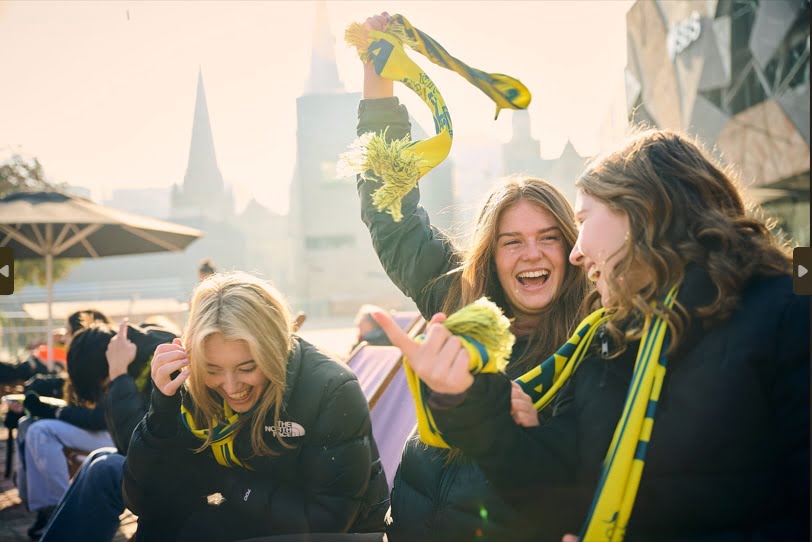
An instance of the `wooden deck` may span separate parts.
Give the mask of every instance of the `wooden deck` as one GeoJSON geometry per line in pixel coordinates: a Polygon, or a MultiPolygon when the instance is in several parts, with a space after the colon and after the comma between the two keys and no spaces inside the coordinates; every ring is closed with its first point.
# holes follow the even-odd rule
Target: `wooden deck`
{"type": "MultiPolygon", "coordinates": [[[[20,500],[12,478],[8,479],[2,478],[3,470],[0,470],[0,542],[31,542],[26,532],[34,522],[37,513],[29,512],[20,500]]],[[[137,519],[130,511],[125,511],[121,518],[122,522],[120,527],[114,538],[114,542],[126,542],[135,532],[137,525],[137,519]]],[[[4,427],[0,426],[0,466],[5,466],[7,436],[9,431],[4,427]]],[[[0,408],[0,421],[5,415],[5,408],[0,408]]]]}

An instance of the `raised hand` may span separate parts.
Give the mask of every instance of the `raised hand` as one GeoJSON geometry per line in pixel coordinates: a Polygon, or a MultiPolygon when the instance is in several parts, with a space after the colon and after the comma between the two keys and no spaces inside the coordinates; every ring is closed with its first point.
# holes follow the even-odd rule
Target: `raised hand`
{"type": "Polygon", "coordinates": [[[442,312],[434,315],[428,325],[425,340],[421,343],[408,336],[395,322],[390,315],[384,312],[373,312],[372,316],[385,332],[392,344],[400,349],[406,358],[407,362],[421,380],[436,393],[455,395],[465,392],[474,383],[474,378],[469,369],[470,362],[468,353],[462,346],[459,339],[451,334],[441,323],[447,318],[442,312]]]}
{"type": "Polygon", "coordinates": [[[109,376],[111,381],[120,376],[127,373],[128,366],[134,361],[136,354],[136,346],[128,338],[129,321],[125,318],[120,323],[117,335],[111,338],[106,351],[106,356],[109,369],[109,376]]]}
{"type": "MultiPolygon", "coordinates": [[[[364,65],[363,99],[376,99],[393,97],[393,81],[381,77],[375,72],[373,63],[369,62],[364,65]]],[[[375,15],[366,19],[363,25],[364,30],[368,30],[384,31],[388,25],[390,17],[386,11],[379,15],[375,15]]]]}
{"type": "Polygon", "coordinates": [[[519,384],[512,382],[511,395],[511,415],[518,426],[526,427],[533,427],[539,425],[538,414],[529,395],[524,392],[519,384]]]}
{"type": "Polygon", "coordinates": [[[173,396],[179,388],[188,377],[191,372],[187,366],[189,362],[186,350],[183,348],[182,341],[176,338],[169,344],[162,344],[157,347],[151,362],[151,376],[154,384],[165,396],[173,396]],[[173,379],[172,374],[178,371],[180,371],[173,379]]]}

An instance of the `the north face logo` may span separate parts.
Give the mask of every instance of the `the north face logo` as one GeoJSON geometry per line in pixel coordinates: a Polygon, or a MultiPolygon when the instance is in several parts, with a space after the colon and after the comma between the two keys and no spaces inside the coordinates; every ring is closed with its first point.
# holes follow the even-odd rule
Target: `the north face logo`
{"type": "Polygon", "coordinates": [[[305,436],[305,429],[299,424],[295,422],[283,421],[279,421],[276,426],[270,425],[265,425],[265,431],[272,433],[275,438],[278,435],[284,438],[297,437],[305,436]]]}

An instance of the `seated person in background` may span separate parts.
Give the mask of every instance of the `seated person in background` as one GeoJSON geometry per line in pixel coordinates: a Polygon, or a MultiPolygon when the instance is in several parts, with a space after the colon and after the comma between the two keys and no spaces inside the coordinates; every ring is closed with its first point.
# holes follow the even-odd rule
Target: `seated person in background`
{"type": "Polygon", "coordinates": [[[94,451],[83,464],[67,491],[59,502],[42,536],[42,541],[111,541],[119,524],[119,517],[125,509],[121,492],[124,458],[134,428],[145,414],[152,385],[149,375],[149,362],[156,347],[172,341],[177,335],[157,327],[144,328],[131,325],[125,320],[120,325],[117,333],[105,324],[93,325],[74,336],[68,352],[68,367],[78,397],[91,399],[101,406],[105,426],[113,440],[103,448],[98,446],[85,449],[94,451]],[[102,388],[85,385],[87,382],[103,382],[102,388]],[[93,516],[89,516],[86,510],[94,510],[93,516]]]}
{"type": "Polygon", "coordinates": [[[184,339],[157,348],[152,363],[153,392],[149,412],[135,430],[126,460],[123,488],[126,504],[139,518],[137,540],[218,541],[297,533],[382,533],[388,501],[386,481],[372,434],[367,402],[354,375],[339,363],[292,333],[292,319],[282,296],[265,282],[244,273],[217,274],[199,283],[193,294],[184,339]],[[219,493],[219,499],[206,498],[219,493]]]}
{"type": "Polygon", "coordinates": [[[357,313],[355,318],[354,323],[358,330],[356,342],[349,351],[351,351],[358,347],[362,342],[372,345],[381,345],[385,346],[391,344],[383,330],[373,318],[371,313],[383,311],[383,309],[375,305],[369,304],[363,304],[357,313]]]}
{"type": "Polygon", "coordinates": [[[198,277],[200,281],[202,281],[214,274],[218,272],[213,262],[210,258],[204,258],[200,263],[198,269],[198,277]]]}
{"type": "MultiPolygon", "coordinates": [[[[25,384],[26,397],[23,405],[10,402],[10,414],[23,415],[23,408],[30,414],[16,421],[7,419],[6,424],[10,429],[18,427],[17,446],[16,482],[21,500],[27,503],[30,509],[38,512],[36,521],[29,531],[31,537],[36,538],[41,532],[56,501],[61,495],[67,485],[67,465],[61,449],[65,447],[87,450],[108,444],[110,440],[105,430],[103,415],[97,406],[72,394],[69,379],[64,376],[49,373],[36,375],[25,384]],[[40,395],[67,399],[68,406],[59,408],[41,401],[40,395]],[[56,480],[53,486],[50,472],[53,468],[56,480]],[[56,461],[61,463],[56,470],[51,463],[56,461]],[[28,457],[35,458],[36,464],[29,463],[28,457]]],[[[93,322],[109,322],[108,316],[93,308],[74,312],[68,317],[64,340],[67,346],[74,335],[93,322]]]]}

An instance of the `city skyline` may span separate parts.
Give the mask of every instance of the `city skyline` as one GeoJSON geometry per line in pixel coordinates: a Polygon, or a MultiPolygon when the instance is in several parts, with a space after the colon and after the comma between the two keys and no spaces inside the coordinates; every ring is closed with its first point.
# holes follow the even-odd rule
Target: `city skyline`
{"type": "MultiPolygon", "coordinates": [[[[287,213],[295,153],[295,99],[304,93],[309,74],[316,2],[158,4],[137,2],[89,3],[0,3],[0,49],[16,52],[0,58],[0,68],[14,76],[15,87],[3,89],[7,97],[0,105],[0,148],[39,157],[51,179],[89,188],[96,199],[108,199],[114,189],[168,186],[181,183],[188,158],[197,74],[202,69],[218,162],[226,182],[233,187],[239,210],[253,197],[276,213],[287,213]]],[[[399,12],[440,41],[453,54],[478,68],[512,74],[529,86],[535,98],[530,108],[534,137],[541,141],[542,157],[556,157],[569,139],[583,155],[599,150],[602,124],[613,106],[625,107],[622,95],[625,60],[625,13],[632,1],[579,2],[577,11],[571,4],[555,2],[476,3],[465,7],[465,20],[448,25],[441,22],[456,16],[460,3],[393,2],[382,6],[364,2],[326,2],[339,77],[346,92],[361,92],[362,70],[353,50],[343,44],[343,27],[384,7],[391,13],[399,12]],[[490,39],[475,38],[484,32],[490,39]]],[[[460,78],[435,66],[425,67],[443,93],[455,124],[455,150],[484,142],[500,145],[511,137],[510,111],[493,121],[493,105],[460,78]]],[[[428,113],[406,89],[395,88],[423,127],[432,126],[428,113]]]]}

